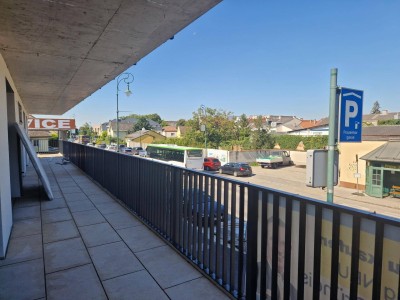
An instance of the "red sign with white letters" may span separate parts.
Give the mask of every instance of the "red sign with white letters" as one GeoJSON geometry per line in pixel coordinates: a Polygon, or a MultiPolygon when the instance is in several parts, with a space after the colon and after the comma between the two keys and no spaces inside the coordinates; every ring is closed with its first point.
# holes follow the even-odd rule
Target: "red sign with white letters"
{"type": "Polygon", "coordinates": [[[37,129],[52,130],[67,130],[76,129],[75,120],[76,119],[51,119],[35,118],[33,119],[28,119],[28,129],[33,130],[37,129]]]}

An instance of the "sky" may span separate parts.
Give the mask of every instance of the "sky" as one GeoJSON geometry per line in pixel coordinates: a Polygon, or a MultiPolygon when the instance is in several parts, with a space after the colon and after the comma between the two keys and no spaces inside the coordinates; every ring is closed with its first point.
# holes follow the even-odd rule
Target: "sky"
{"type": "MultiPolygon", "coordinates": [[[[177,34],[165,43],[127,70],[133,74],[135,79],[131,87],[133,93],[129,98],[120,92],[119,103],[120,115],[157,113],[165,120],[189,119],[201,105],[230,112],[236,115],[292,115],[306,119],[319,119],[329,115],[329,98],[330,70],[338,67],[338,86],[364,90],[364,114],[369,113],[374,102],[378,101],[382,109],[400,112],[400,58],[400,1],[357,1],[309,1],[225,0],[177,34]]],[[[113,80],[62,116],[76,119],[78,127],[87,122],[93,125],[116,118],[116,81],[113,80]]]]}

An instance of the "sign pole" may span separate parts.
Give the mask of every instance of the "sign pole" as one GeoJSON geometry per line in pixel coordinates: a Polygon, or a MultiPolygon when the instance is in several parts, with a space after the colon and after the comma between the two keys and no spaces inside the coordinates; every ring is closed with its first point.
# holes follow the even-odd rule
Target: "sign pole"
{"type": "Polygon", "coordinates": [[[337,76],[338,70],[336,68],[331,69],[330,82],[330,97],[329,120],[329,127],[328,150],[327,175],[327,202],[333,203],[334,189],[334,159],[335,151],[337,140],[337,130],[336,126],[337,114],[338,110],[337,91],[337,76]]]}

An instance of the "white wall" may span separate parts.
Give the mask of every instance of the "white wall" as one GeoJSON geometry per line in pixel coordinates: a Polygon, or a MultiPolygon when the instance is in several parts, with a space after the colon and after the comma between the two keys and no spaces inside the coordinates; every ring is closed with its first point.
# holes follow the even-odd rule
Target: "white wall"
{"type": "Polygon", "coordinates": [[[6,76],[10,78],[6,65],[1,55],[0,56],[0,141],[4,141],[0,145],[0,258],[4,257],[7,247],[12,225],[12,216],[11,195],[10,172],[9,158],[8,139],[7,107],[6,85],[5,80],[6,76]]]}

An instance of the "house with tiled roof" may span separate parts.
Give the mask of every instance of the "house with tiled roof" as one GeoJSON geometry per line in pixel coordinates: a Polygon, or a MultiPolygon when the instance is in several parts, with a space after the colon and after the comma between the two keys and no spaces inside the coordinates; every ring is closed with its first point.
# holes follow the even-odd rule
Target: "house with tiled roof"
{"type": "Polygon", "coordinates": [[[363,123],[367,125],[378,125],[379,120],[380,121],[393,120],[399,120],[400,118],[400,112],[389,112],[386,110],[382,110],[382,112],[378,114],[369,114],[363,115],[363,123]]]}
{"type": "Polygon", "coordinates": [[[141,147],[144,149],[146,148],[148,144],[155,143],[159,141],[164,140],[166,137],[159,133],[153,130],[140,130],[133,133],[129,134],[125,136],[125,142],[128,147],[141,147]]]}
{"type": "Polygon", "coordinates": [[[161,134],[167,138],[172,138],[177,137],[177,132],[178,130],[176,126],[166,126],[162,128],[162,132],[161,134]]]}
{"type": "Polygon", "coordinates": [[[191,131],[191,127],[189,126],[178,126],[177,129],[177,137],[179,137],[179,138],[184,136],[190,129],[191,131]]]}

